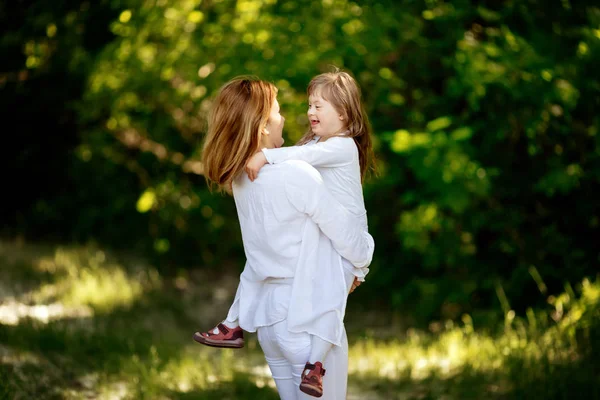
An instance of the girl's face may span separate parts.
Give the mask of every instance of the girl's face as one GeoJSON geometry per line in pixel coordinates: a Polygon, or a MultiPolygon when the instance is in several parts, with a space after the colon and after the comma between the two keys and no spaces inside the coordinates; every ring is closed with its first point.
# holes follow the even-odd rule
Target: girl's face
{"type": "Polygon", "coordinates": [[[314,93],[309,96],[309,107],[307,113],[312,132],[323,139],[326,139],[345,130],[346,124],[343,116],[335,109],[333,105],[322,97],[317,93],[314,93]]]}
{"type": "Polygon", "coordinates": [[[284,142],[282,135],[283,126],[284,126],[285,119],[280,113],[280,107],[278,102],[275,97],[271,110],[267,124],[265,130],[268,135],[266,135],[267,147],[273,147],[278,148],[282,146],[284,142]]]}

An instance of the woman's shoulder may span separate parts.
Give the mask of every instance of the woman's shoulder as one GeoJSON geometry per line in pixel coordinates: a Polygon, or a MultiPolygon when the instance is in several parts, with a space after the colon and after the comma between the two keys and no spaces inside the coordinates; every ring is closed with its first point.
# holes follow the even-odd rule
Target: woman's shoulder
{"type": "Polygon", "coordinates": [[[315,174],[313,173],[319,174],[316,168],[309,164],[308,162],[300,160],[288,160],[281,163],[277,164],[280,168],[281,172],[287,175],[296,175],[301,176],[315,174]]]}
{"type": "Polygon", "coordinates": [[[307,162],[300,160],[288,160],[272,166],[278,167],[278,170],[287,185],[306,187],[310,187],[317,183],[322,183],[322,177],[318,170],[307,162]]]}
{"type": "Polygon", "coordinates": [[[268,164],[263,167],[259,173],[259,177],[262,177],[268,180],[278,180],[284,178],[287,180],[312,176],[320,174],[317,169],[305,161],[292,159],[293,160],[288,160],[275,164],[268,164]]]}

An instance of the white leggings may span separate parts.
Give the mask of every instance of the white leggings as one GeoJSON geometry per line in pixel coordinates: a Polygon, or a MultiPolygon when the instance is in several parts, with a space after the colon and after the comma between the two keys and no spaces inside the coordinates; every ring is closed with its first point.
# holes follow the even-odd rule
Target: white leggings
{"type": "MultiPolygon", "coordinates": [[[[257,328],[258,339],[276,384],[281,400],[315,399],[314,397],[306,395],[299,390],[302,372],[310,354],[311,348],[311,336],[307,333],[292,333],[287,330],[287,319],[270,326],[257,328]]],[[[346,395],[348,368],[348,345],[346,335],[344,330],[342,347],[334,346],[323,363],[326,373],[323,379],[323,385],[324,393],[320,400],[346,400],[346,395]]]]}
{"type": "MultiPolygon", "coordinates": [[[[302,372],[311,352],[311,335],[305,332],[299,333],[288,332],[286,319],[275,324],[257,329],[257,334],[259,342],[269,366],[280,396],[281,400],[314,400],[315,398],[304,393],[299,390],[302,372]]],[[[323,379],[323,395],[320,400],[345,400],[347,391],[348,365],[348,345],[346,333],[344,328],[342,338],[342,345],[332,347],[323,363],[326,373],[323,379]]],[[[355,278],[347,272],[346,281],[348,290],[355,278]]]]}

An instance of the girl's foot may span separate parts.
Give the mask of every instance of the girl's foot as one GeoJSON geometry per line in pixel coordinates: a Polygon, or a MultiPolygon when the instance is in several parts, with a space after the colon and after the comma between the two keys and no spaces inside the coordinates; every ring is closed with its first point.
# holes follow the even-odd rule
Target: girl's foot
{"type": "Polygon", "coordinates": [[[206,332],[194,332],[193,339],[197,342],[208,346],[222,348],[242,348],[244,345],[243,331],[241,327],[229,328],[220,322],[213,330],[206,332]]]}
{"type": "Polygon", "coordinates": [[[313,364],[307,362],[304,370],[302,374],[302,380],[300,384],[300,390],[305,393],[312,396],[317,397],[321,397],[323,394],[322,382],[322,378],[325,374],[326,371],[323,367],[321,362],[316,362],[313,364]]]}

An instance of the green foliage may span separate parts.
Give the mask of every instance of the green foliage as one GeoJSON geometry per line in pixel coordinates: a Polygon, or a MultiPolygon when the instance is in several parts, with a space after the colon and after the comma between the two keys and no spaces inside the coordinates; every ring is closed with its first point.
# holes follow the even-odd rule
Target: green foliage
{"type": "Polygon", "coordinates": [[[0,17],[9,31],[0,44],[9,62],[0,76],[2,109],[19,117],[22,125],[20,143],[8,162],[28,188],[10,199],[3,234],[81,241],[93,239],[112,246],[140,250],[155,257],[163,271],[182,264],[219,267],[228,260],[243,266],[243,251],[233,201],[207,191],[198,157],[211,97],[225,81],[239,74],[253,74],[272,81],[280,88],[279,99],[287,119],[285,138],[292,145],[307,128],[305,89],[310,79],[333,64],[349,71],[359,80],[374,133],[380,173],[364,185],[369,224],[378,246],[368,282],[357,295],[401,310],[410,310],[418,322],[449,318],[497,307],[496,288],[502,286],[511,308],[522,316],[528,305],[545,306],[536,281],[542,279],[548,292],[557,294],[565,281],[573,283],[598,271],[599,213],[592,196],[600,177],[600,153],[598,145],[600,10],[595,2],[485,2],[428,0],[424,2],[224,0],[219,1],[105,0],[96,2],[66,1],[52,7],[41,3],[21,13],[7,5],[0,9],[0,17]],[[61,130],[62,135],[47,135],[49,129],[61,130]]]}

